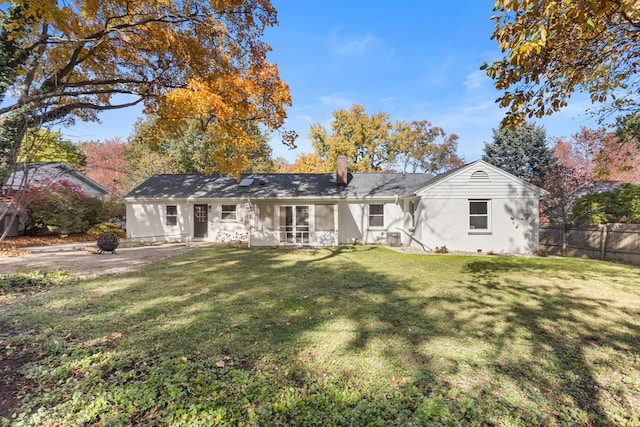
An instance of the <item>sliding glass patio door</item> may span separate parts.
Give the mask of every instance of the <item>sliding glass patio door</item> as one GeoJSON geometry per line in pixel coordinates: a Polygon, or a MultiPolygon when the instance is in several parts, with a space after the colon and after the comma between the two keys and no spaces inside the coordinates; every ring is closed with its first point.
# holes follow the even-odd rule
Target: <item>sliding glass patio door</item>
{"type": "Polygon", "coordinates": [[[309,233],[310,229],[309,222],[309,206],[280,206],[280,243],[301,244],[309,243],[309,233]]]}

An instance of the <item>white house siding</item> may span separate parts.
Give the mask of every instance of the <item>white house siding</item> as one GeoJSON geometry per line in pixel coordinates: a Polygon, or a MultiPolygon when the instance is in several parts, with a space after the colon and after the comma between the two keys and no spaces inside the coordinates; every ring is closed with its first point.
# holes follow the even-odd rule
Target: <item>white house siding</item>
{"type": "Polygon", "coordinates": [[[277,207],[274,203],[264,202],[260,202],[255,204],[254,205],[254,215],[250,237],[250,244],[253,246],[277,246],[279,243],[279,233],[277,225],[278,224],[276,216],[277,207]]]}
{"type": "MultiPolygon", "coordinates": [[[[210,208],[208,218],[208,235],[203,240],[219,243],[240,242],[247,242],[249,238],[249,232],[251,217],[251,207],[245,202],[237,200],[231,200],[222,202],[218,201],[209,203],[210,208]],[[236,207],[236,219],[222,219],[222,205],[231,205],[236,207]]],[[[207,203],[198,201],[193,204],[207,204],[207,203]]]]}
{"type": "Polygon", "coordinates": [[[339,227],[339,237],[338,239],[340,244],[351,244],[355,242],[359,242],[365,244],[387,244],[388,232],[399,232],[405,225],[405,215],[402,201],[388,200],[378,200],[372,199],[364,203],[356,203],[342,202],[338,205],[339,227]],[[369,221],[369,205],[384,205],[384,222],[383,226],[370,226],[369,221]]]}
{"type": "Polygon", "coordinates": [[[501,171],[479,163],[476,167],[464,170],[418,193],[421,197],[421,209],[416,235],[421,241],[432,249],[445,246],[448,250],[461,251],[507,253],[532,253],[538,248],[538,213],[539,191],[536,187],[530,186],[501,171]],[[469,200],[487,200],[489,209],[489,229],[481,231],[469,229],[469,200]],[[479,170],[485,171],[487,175],[482,179],[472,179],[472,174],[479,170]]]}
{"type": "Polygon", "coordinates": [[[183,202],[161,201],[163,202],[126,203],[127,232],[128,237],[135,240],[139,240],[151,242],[162,241],[188,241],[191,234],[192,213],[193,206],[183,202]],[[166,205],[177,206],[177,226],[166,226],[166,205]]]}

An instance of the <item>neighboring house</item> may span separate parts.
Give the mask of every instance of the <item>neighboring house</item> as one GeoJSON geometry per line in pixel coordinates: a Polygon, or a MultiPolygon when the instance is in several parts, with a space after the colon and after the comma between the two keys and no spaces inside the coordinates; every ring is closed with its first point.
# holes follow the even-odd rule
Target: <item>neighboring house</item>
{"type": "Polygon", "coordinates": [[[8,209],[9,210],[0,223],[0,234],[4,231],[6,224],[13,223],[9,236],[16,236],[23,228],[26,213],[21,207],[15,206],[14,199],[17,192],[26,187],[27,193],[54,185],[67,185],[75,187],[80,192],[88,196],[102,200],[110,191],[64,162],[38,162],[34,163],[19,163],[14,166],[11,173],[2,188],[2,195],[0,199],[0,213],[8,209]],[[14,215],[19,215],[20,221],[12,221],[14,215]]]}
{"type": "Polygon", "coordinates": [[[504,253],[533,253],[538,247],[538,212],[539,200],[544,191],[517,178],[483,161],[477,161],[436,177],[428,174],[372,173],[348,173],[346,157],[338,158],[336,174],[256,174],[242,175],[240,182],[226,175],[155,175],[125,196],[127,208],[127,233],[130,238],[148,241],[180,241],[201,240],[216,242],[244,241],[256,246],[301,245],[316,246],[333,246],[341,244],[399,244],[431,249],[446,247],[450,251],[474,251],[504,253]]]}

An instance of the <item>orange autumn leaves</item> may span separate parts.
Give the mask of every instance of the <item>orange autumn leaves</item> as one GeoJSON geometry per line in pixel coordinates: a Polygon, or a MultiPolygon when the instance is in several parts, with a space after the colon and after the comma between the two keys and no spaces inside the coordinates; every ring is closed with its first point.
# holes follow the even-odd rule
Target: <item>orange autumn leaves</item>
{"type": "MultiPolygon", "coordinates": [[[[143,0],[134,2],[118,0],[74,0],[66,2],[51,0],[0,0],[0,10],[11,11],[12,21],[1,21],[10,43],[18,44],[28,56],[12,76],[10,87],[17,96],[14,102],[0,106],[0,114],[10,114],[27,108],[37,127],[62,119],[96,120],[100,112],[144,103],[146,113],[165,119],[167,128],[180,129],[180,123],[189,120],[200,120],[204,130],[215,123],[218,131],[230,131],[226,142],[243,152],[254,147],[241,124],[254,120],[273,130],[281,128],[291,101],[288,86],[280,78],[277,67],[266,59],[270,48],[262,39],[265,28],[277,24],[277,13],[269,0],[143,0]]],[[[237,172],[245,155],[228,162],[229,172],[237,172]]]]}

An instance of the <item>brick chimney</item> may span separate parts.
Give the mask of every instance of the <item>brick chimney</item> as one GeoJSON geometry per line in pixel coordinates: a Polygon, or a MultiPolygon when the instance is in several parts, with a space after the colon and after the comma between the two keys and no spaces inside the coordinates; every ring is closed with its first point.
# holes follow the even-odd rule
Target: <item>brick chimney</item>
{"type": "Polygon", "coordinates": [[[336,160],[336,181],[337,185],[346,186],[348,182],[347,161],[347,157],[344,155],[339,155],[336,160]]]}

